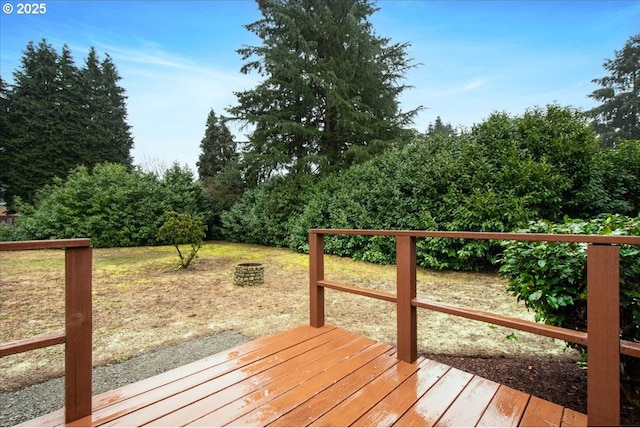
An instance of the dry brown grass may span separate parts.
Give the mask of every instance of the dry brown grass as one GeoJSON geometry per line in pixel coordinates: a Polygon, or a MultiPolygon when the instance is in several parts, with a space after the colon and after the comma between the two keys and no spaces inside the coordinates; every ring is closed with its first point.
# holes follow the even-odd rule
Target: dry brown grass
{"type": "MultiPolygon", "coordinates": [[[[143,247],[93,250],[93,365],[97,366],[121,361],[158,347],[212,334],[226,330],[234,330],[253,338],[289,329],[308,322],[308,256],[283,249],[212,241],[202,249],[199,256],[187,270],[176,270],[177,255],[172,247],[143,247]],[[233,286],[233,267],[240,262],[257,262],[265,264],[265,284],[253,287],[233,286]]],[[[0,343],[63,330],[64,251],[47,251],[0,252],[0,343]]],[[[431,353],[462,355],[564,355],[564,344],[518,331],[516,340],[506,338],[512,330],[440,314],[419,310],[419,350],[431,353]]],[[[532,320],[532,315],[504,291],[504,281],[493,274],[418,271],[418,296],[532,320]]],[[[327,322],[390,344],[395,344],[395,307],[391,304],[327,289],[326,294],[327,322]]],[[[63,373],[63,346],[58,346],[0,359],[1,391],[13,390],[63,373]]],[[[375,265],[327,255],[325,278],[363,287],[395,292],[395,267],[375,265]]]]}

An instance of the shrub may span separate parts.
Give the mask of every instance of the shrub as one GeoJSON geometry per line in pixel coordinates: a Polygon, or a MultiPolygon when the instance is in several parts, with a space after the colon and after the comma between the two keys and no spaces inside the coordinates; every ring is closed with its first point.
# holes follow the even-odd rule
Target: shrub
{"type": "Polygon", "coordinates": [[[164,221],[164,211],[171,211],[199,214],[203,194],[200,185],[193,182],[192,172],[175,166],[167,171],[161,180],[153,174],[139,171],[127,171],[124,166],[117,164],[99,164],[91,171],[82,166],[74,169],[66,180],[56,179],[54,183],[38,192],[34,206],[23,204],[18,207],[21,214],[17,233],[17,239],[44,239],[89,237],[94,247],[119,247],[157,244],[157,231],[164,221]]]}
{"type": "Polygon", "coordinates": [[[304,206],[305,183],[286,177],[277,176],[263,183],[258,187],[245,191],[240,200],[230,209],[221,215],[223,236],[227,239],[234,242],[241,242],[282,247],[288,246],[290,239],[290,224],[300,213],[304,206]]]}
{"type": "Polygon", "coordinates": [[[207,226],[203,224],[201,218],[187,214],[180,214],[173,211],[163,213],[166,219],[162,226],[158,229],[158,239],[172,245],[176,248],[180,261],[178,269],[186,269],[197,255],[198,251],[204,244],[203,238],[205,238],[207,226]],[[188,254],[183,255],[179,245],[187,245],[191,246],[188,254]]]}
{"type": "MultiPolygon", "coordinates": [[[[586,300],[587,292],[586,259],[587,244],[580,243],[532,242],[514,242],[507,242],[499,273],[509,279],[507,289],[530,309],[535,310],[536,321],[543,321],[548,324],[585,331],[587,321],[586,300]]],[[[640,249],[636,246],[620,245],[620,271],[621,339],[640,342],[640,249]]],[[[536,233],[605,234],[640,235],[640,217],[632,218],[619,215],[602,215],[589,221],[565,219],[564,223],[558,224],[542,221],[532,222],[525,232],[536,233]]],[[[623,376],[623,388],[630,399],[638,404],[640,397],[640,361],[630,357],[622,356],[623,376]]]]}
{"type": "MultiPolygon", "coordinates": [[[[368,162],[325,178],[308,192],[307,206],[293,225],[291,246],[299,250],[306,250],[306,229],[314,227],[333,228],[424,229],[499,232],[514,230],[537,218],[560,219],[565,209],[573,210],[574,206],[566,194],[574,190],[588,197],[591,186],[583,164],[595,165],[597,158],[594,154],[598,147],[595,135],[580,113],[569,108],[550,106],[546,110],[534,109],[517,118],[498,112],[468,133],[452,136],[439,135],[415,139],[402,150],[390,151],[368,162]]],[[[417,244],[417,256],[420,267],[440,269],[473,270],[491,268],[502,248],[497,242],[442,239],[420,239],[417,244]]],[[[392,239],[376,237],[337,236],[326,238],[325,247],[327,252],[379,263],[394,263],[395,249],[392,239]]]]}
{"type": "Polygon", "coordinates": [[[615,147],[602,149],[602,174],[603,188],[607,190],[599,198],[604,206],[602,212],[613,212],[632,216],[640,214],[640,140],[622,140],[617,143],[615,147]]]}

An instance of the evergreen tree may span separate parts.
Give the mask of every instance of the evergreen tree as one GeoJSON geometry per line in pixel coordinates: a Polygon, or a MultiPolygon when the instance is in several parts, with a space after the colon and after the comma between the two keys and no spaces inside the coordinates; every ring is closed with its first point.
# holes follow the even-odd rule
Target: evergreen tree
{"type": "Polygon", "coordinates": [[[81,71],[81,83],[83,91],[87,98],[84,107],[87,150],[94,155],[91,159],[91,164],[99,162],[99,158],[100,142],[104,131],[102,125],[102,118],[100,106],[105,104],[104,87],[102,83],[102,71],[100,65],[99,58],[96,50],[92,47],[89,52],[84,65],[81,71]]]}
{"type": "Polygon", "coordinates": [[[11,125],[9,119],[10,104],[9,93],[9,88],[6,82],[0,76],[0,160],[0,182],[0,202],[4,202],[4,188],[6,181],[6,173],[8,172],[9,160],[7,154],[8,147],[7,146],[8,142],[12,139],[11,125]]]}
{"type": "Polygon", "coordinates": [[[101,149],[99,162],[115,162],[131,167],[133,162],[130,152],[134,143],[130,131],[131,127],[127,123],[126,92],[119,84],[121,78],[111,57],[107,54],[101,64],[102,77],[100,91],[97,93],[101,96],[99,103],[101,116],[97,121],[102,128],[102,137],[100,143],[101,149]]]}
{"type": "Polygon", "coordinates": [[[640,140],[640,33],[629,38],[621,51],[615,51],[615,60],[607,59],[603,66],[610,74],[604,77],[592,80],[602,87],[590,93],[590,97],[603,103],[589,112],[595,120],[595,130],[601,137],[603,146],[613,147],[619,139],[640,140]]]}
{"type": "Polygon", "coordinates": [[[37,45],[30,41],[23,53],[20,67],[14,71],[14,84],[9,88],[3,82],[3,119],[1,148],[2,166],[0,173],[0,197],[11,205],[17,196],[30,203],[37,190],[50,183],[54,177],[65,178],[70,170],[79,165],[91,167],[100,162],[113,162],[131,166],[132,160],[129,152],[133,143],[126,120],[126,111],[124,91],[117,83],[120,78],[109,56],[99,67],[95,50],[91,50],[85,66],[81,71],[75,64],[70,49],[64,44],[60,54],[44,39],[37,45]]]}
{"type": "Polygon", "coordinates": [[[205,134],[200,144],[201,152],[197,166],[200,180],[204,180],[208,178],[213,178],[223,171],[227,166],[233,162],[237,162],[238,158],[236,151],[237,146],[231,133],[225,123],[218,119],[213,109],[208,114],[206,123],[205,134]]]}
{"type": "Polygon", "coordinates": [[[450,123],[444,124],[438,115],[434,123],[429,123],[427,130],[426,135],[430,137],[433,137],[437,135],[448,137],[456,136],[457,134],[456,130],[452,127],[450,123]]]}
{"type": "Polygon", "coordinates": [[[200,145],[202,151],[197,164],[199,177],[206,194],[211,215],[208,229],[212,237],[221,238],[220,227],[221,223],[220,214],[231,207],[242,195],[244,188],[239,162],[239,157],[237,151],[237,145],[231,133],[225,123],[218,118],[212,109],[208,115],[206,124],[205,133],[200,145]]]}
{"type": "Polygon", "coordinates": [[[57,83],[54,100],[56,125],[55,131],[56,145],[46,145],[49,150],[55,150],[50,159],[51,164],[48,169],[57,177],[66,177],[69,171],[78,164],[76,160],[85,158],[87,152],[84,128],[85,117],[83,110],[87,96],[83,93],[80,83],[79,71],[75,64],[69,48],[65,43],[58,58],[57,83]]]}
{"type": "Polygon", "coordinates": [[[21,67],[14,72],[14,84],[9,94],[10,108],[8,115],[12,130],[10,138],[3,136],[5,149],[3,167],[2,186],[4,193],[3,197],[10,205],[15,197],[19,196],[29,201],[40,187],[51,180],[56,174],[50,160],[57,157],[62,144],[56,99],[57,87],[59,83],[58,68],[58,55],[51,45],[43,40],[36,46],[32,41],[28,44],[21,59],[21,67]]]}
{"type": "Polygon", "coordinates": [[[408,87],[399,83],[407,70],[413,66],[407,55],[408,44],[390,44],[390,39],[376,36],[368,19],[376,10],[369,0],[259,0],[258,5],[263,18],[245,27],[263,41],[261,46],[245,46],[237,51],[247,61],[240,71],[247,73],[255,71],[265,78],[255,89],[235,93],[239,104],[228,110],[235,119],[256,126],[246,148],[245,158],[248,167],[245,173],[249,180],[259,182],[275,172],[287,171],[295,175],[316,171],[326,173],[366,159],[382,151],[401,137],[403,127],[410,123],[418,109],[401,113],[397,97],[408,87]]]}

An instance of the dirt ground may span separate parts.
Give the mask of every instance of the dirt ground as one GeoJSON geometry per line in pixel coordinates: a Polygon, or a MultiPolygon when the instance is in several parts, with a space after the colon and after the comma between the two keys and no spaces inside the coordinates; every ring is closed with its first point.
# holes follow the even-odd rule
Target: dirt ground
{"type": "MultiPolygon", "coordinates": [[[[228,330],[254,338],[275,333],[308,323],[308,256],[283,249],[211,241],[202,248],[198,257],[187,270],[176,270],[177,255],[172,247],[144,247],[117,249],[93,249],[93,365],[98,366],[123,361],[164,345],[174,344],[228,330]],[[265,283],[259,286],[239,287],[233,284],[234,265],[245,262],[257,262],[265,265],[265,283]]],[[[526,387],[538,388],[537,395],[584,412],[586,408],[586,371],[576,365],[578,354],[567,350],[563,342],[451,316],[419,310],[418,346],[421,353],[463,369],[526,391],[526,387]]],[[[0,343],[63,330],[64,251],[45,250],[0,254],[0,343]]],[[[534,316],[504,290],[505,282],[494,274],[484,273],[433,272],[418,269],[418,296],[449,303],[532,320],[534,316]]],[[[330,290],[326,290],[326,322],[395,345],[395,308],[389,303],[330,290]]],[[[14,390],[63,374],[63,347],[57,346],[0,359],[0,391],[14,390]]],[[[395,293],[395,267],[374,265],[326,255],[325,279],[395,293]]],[[[637,415],[638,410],[626,405],[622,414],[637,415]]],[[[628,419],[635,425],[640,424],[639,419],[628,419]]]]}

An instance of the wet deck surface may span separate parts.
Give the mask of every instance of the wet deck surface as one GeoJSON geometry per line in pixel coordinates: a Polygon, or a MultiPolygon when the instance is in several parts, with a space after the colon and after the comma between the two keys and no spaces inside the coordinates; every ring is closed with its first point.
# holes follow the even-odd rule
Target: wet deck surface
{"type": "MultiPolygon", "coordinates": [[[[587,422],[585,415],[516,390],[431,360],[421,359],[412,364],[397,361],[393,347],[333,326],[325,326],[319,329],[303,326],[289,331],[258,339],[154,377],[93,397],[93,415],[67,425],[74,426],[224,426],[350,426],[585,426],[587,422]]],[[[63,410],[26,422],[24,426],[64,426],[63,410]]]]}

